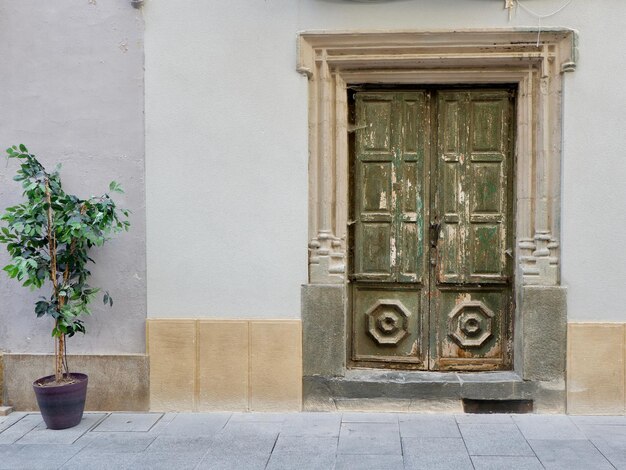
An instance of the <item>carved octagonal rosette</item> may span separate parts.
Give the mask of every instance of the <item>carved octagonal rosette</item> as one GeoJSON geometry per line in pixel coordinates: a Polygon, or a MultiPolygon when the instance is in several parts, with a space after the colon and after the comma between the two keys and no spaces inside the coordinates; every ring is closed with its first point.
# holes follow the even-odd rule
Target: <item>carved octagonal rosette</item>
{"type": "Polygon", "coordinates": [[[449,337],[452,339],[460,346],[464,348],[481,347],[486,341],[492,337],[492,321],[494,314],[491,310],[480,301],[466,301],[456,306],[450,313],[448,323],[449,337]]]}
{"type": "Polygon", "coordinates": [[[400,301],[387,299],[383,299],[375,303],[366,313],[366,325],[368,334],[380,345],[396,345],[408,335],[408,318],[411,314],[400,301]]]}

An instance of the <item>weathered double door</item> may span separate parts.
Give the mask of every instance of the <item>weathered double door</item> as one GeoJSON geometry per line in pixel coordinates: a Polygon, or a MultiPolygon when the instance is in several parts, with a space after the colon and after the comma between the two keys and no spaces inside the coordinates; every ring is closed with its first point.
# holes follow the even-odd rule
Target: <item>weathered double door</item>
{"type": "Polygon", "coordinates": [[[351,359],[354,366],[441,370],[491,370],[509,368],[511,361],[513,293],[513,124],[514,94],[511,89],[435,89],[412,91],[364,91],[355,94],[355,134],[352,188],[351,273],[351,359]]]}

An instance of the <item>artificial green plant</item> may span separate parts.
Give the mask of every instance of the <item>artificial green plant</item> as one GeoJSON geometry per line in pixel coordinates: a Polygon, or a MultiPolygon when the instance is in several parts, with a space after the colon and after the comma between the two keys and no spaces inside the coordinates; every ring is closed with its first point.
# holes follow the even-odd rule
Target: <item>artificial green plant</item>
{"type": "MultiPolygon", "coordinates": [[[[63,190],[59,173],[60,165],[49,173],[33,154],[23,145],[7,148],[8,158],[19,160],[20,168],[13,179],[22,184],[25,201],[21,204],[7,208],[5,213],[0,217],[5,226],[0,227],[0,243],[5,243],[12,262],[3,268],[8,275],[34,290],[47,285],[52,289],[49,297],[42,297],[34,304],[37,317],[52,317],[54,324],[52,332],[55,342],[55,382],[61,383],[69,373],[66,352],[66,338],[78,333],[86,333],[82,317],[90,314],[90,304],[100,290],[87,284],[90,274],[88,265],[95,262],[89,256],[89,250],[95,246],[102,246],[112,233],[129,230],[128,210],[118,208],[108,193],[83,199],[67,193],[63,190]]],[[[109,184],[110,192],[123,193],[120,185],[114,181],[109,184]]],[[[113,300],[107,291],[102,298],[106,305],[113,306],[113,300]]]]}

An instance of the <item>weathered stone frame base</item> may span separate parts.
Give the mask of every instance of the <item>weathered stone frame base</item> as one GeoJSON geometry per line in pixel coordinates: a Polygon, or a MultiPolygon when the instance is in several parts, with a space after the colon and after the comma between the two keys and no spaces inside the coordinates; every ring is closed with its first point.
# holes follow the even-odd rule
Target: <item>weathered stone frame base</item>
{"type": "MultiPolygon", "coordinates": [[[[86,411],[149,411],[149,361],[147,355],[138,354],[136,355],[68,355],[68,361],[71,371],[86,373],[89,377],[86,407],[86,411]]],[[[38,409],[32,385],[34,380],[53,373],[53,354],[20,354],[4,353],[1,357],[3,363],[4,375],[2,402],[18,411],[30,411],[38,409]]]]}
{"type": "Polygon", "coordinates": [[[309,411],[380,410],[393,411],[460,411],[463,398],[495,400],[532,399],[536,412],[565,412],[566,399],[565,380],[566,336],[566,292],[564,287],[529,286],[522,288],[517,313],[515,356],[515,369],[510,372],[450,373],[346,369],[347,354],[346,287],[337,285],[306,285],[302,287],[303,355],[303,409],[309,411]]]}
{"type": "Polygon", "coordinates": [[[562,73],[576,69],[576,35],[570,30],[535,31],[525,30],[492,30],[488,31],[423,32],[313,32],[300,34],[298,70],[309,78],[309,282],[302,291],[304,410],[363,409],[391,409],[456,408],[462,398],[503,399],[532,399],[538,412],[565,412],[565,366],[567,322],[565,289],[559,285],[561,110],[562,73]],[[478,373],[380,372],[347,368],[347,303],[349,284],[347,279],[348,211],[347,86],[362,83],[407,84],[516,84],[518,91],[516,126],[516,227],[515,277],[516,306],[514,326],[514,370],[510,372],[478,373]]]}

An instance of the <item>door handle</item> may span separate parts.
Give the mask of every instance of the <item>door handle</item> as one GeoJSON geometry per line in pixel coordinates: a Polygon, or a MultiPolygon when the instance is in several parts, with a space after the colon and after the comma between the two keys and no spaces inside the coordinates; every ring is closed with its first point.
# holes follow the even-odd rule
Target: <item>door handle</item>
{"type": "Polygon", "coordinates": [[[436,218],[435,220],[430,223],[430,239],[431,247],[433,248],[437,248],[438,239],[440,234],[441,224],[436,218]]]}

